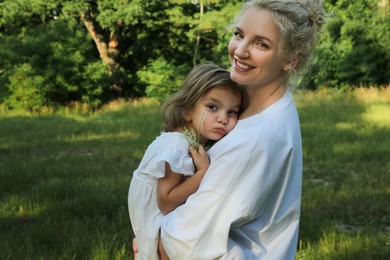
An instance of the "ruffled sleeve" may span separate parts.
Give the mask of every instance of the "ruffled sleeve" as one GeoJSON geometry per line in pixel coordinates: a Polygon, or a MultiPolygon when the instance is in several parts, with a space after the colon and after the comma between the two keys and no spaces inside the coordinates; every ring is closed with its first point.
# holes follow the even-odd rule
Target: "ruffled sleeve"
{"type": "Polygon", "coordinates": [[[173,172],[180,173],[186,175],[193,175],[194,173],[194,165],[191,157],[189,156],[188,151],[183,151],[179,149],[172,148],[170,149],[165,151],[161,153],[157,156],[157,159],[156,164],[159,171],[162,172],[163,176],[165,175],[165,162],[166,162],[170,165],[171,169],[173,172]]]}
{"type": "Polygon", "coordinates": [[[163,178],[165,175],[165,161],[170,165],[172,171],[186,175],[193,175],[195,170],[192,158],[190,156],[188,151],[189,147],[188,143],[185,138],[181,133],[164,133],[158,137],[147,153],[150,151],[150,154],[145,157],[146,159],[141,164],[140,171],[148,175],[152,176],[156,178],[163,178]]]}

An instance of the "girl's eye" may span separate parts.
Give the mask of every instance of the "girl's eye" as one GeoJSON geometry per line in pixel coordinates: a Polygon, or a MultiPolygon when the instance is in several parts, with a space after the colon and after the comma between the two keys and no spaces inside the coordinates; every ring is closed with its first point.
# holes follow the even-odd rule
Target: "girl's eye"
{"type": "Polygon", "coordinates": [[[236,116],[238,115],[238,111],[233,110],[229,110],[231,111],[228,111],[228,115],[231,116],[235,117],[236,116]]]}
{"type": "Polygon", "coordinates": [[[241,38],[239,39],[243,38],[243,36],[240,32],[236,31],[235,30],[233,34],[235,38],[241,38]]]}
{"type": "Polygon", "coordinates": [[[217,106],[212,104],[208,105],[207,104],[208,109],[212,110],[213,111],[217,109],[217,106]]]}

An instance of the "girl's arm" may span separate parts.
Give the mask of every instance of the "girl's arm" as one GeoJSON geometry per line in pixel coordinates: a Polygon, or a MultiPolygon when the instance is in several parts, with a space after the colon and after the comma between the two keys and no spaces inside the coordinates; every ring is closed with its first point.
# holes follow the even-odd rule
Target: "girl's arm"
{"type": "Polygon", "coordinates": [[[190,149],[197,170],[194,175],[189,178],[186,178],[183,182],[183,174],[177,173],[172,171],[168,163],[165,164],[165,177],[158,180],[157,185],[157,202],[159,208],[163,214],[167,214],[179,206],[186,202],[187,198],[197,190],[204,175],[207,170],[209,165],[209,161],[208,156],[204,149],[200,144],[198,153],[195,149],[191,148],[190,149]]]}

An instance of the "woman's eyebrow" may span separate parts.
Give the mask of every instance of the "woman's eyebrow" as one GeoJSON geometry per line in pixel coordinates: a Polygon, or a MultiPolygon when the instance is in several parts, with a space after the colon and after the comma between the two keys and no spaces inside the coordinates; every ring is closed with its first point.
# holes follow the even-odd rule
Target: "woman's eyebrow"
{"type": "Polygon", "coordinates": [[[265,36],[259,35],[258,34],[255,38],[255,39],[259,39],[268,41],[269,43],[273,44],[273,41],[269,38],[265,36]]]}
{"type": "MultiPolygon", "coordinates": [[[[261,35],[257,35],[256,34],[255,39],[258,39],[265,40],[271,43],[272,45],[273,43],[273,41],[269,38],[265,36],[261,35]]],[[[240,27],[236,26],[235,25],[235,30],[241,32],[239,33],[243,33],[244,32],[240,27]]]]}

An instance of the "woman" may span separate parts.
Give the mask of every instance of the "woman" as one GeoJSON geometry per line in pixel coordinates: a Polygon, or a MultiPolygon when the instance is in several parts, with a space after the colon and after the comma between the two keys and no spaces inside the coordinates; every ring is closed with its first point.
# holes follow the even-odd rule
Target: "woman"
{"type": "Polygon", "coordinates": [[[232,63],[231,78],[239,84],[245,85],[249,96],[249,106],[242,114],[235,128],[225,137],[209,150],[210,166],[197,192],[190,196],[184,205],[179,207],[166,217],[161,228],[160,251],[162,258],[166,257],[164,250],[170,259],[294,259],[296,252],[300,214],[302,171],[302,154],[300,129],[297,111],[288,88],[294,78],[302,73],[309,61],[317,40],[319,29],[324,22],[324,14],[321,0],[250,0],[245,3],[241,14],[237,20],[233,35],[228,48],[232,63]]]}

